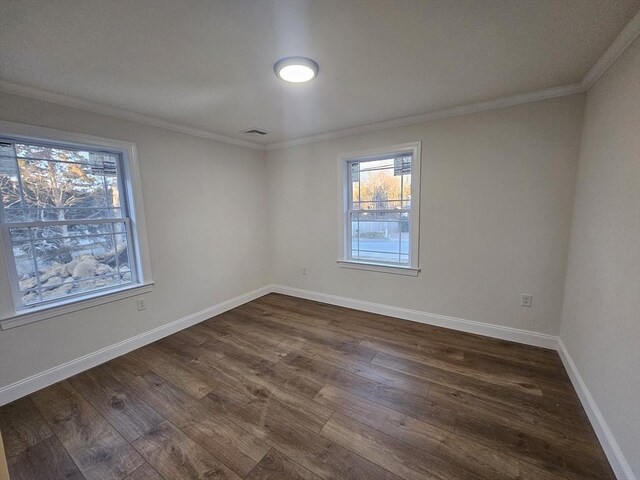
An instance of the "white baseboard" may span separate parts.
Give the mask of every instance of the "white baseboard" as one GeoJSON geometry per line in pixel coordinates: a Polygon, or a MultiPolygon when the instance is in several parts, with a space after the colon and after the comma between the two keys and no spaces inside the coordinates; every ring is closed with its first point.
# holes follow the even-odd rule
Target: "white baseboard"
{"type": "Polygon", "coordinates": [[[215,305],[115,344],[54,367],[37,374],[0,388],[0,406],[8,403],[96,366],[186,328],[260,297],[271,292],[271,286],[266,286],[215,305]]]}
{"type": "Polygon", "coordinates": [[[7,386],[0,388],[0,406],[22,397],[110,360],[258,298],[272,292],[417,322],[524,344],[557,350],[607,457],[616,475],[619,480],[638,480],[621,450],[564,344],[559,338],[551,335],[403,308],[332,295],[279,285],[269,285],[218,304],[118,343],[57,366],[7,386]]]}
{"type": "Polygon", "coordinates": [[[614,436],[578,370],[563,341],[559,338],[558,345],[558,351],[565,368],[593,427],[603,449],[618,480],[638,480],[631,468],[614,436]]]}
{"type": "Polygon", "coordinates": [[[294,288],[280,285],[271,285],[271,291],[273,292],[330,304],[393,317],[412,321],[500,339],[540,347],[556,350],[558,345],[558,337],[541,333],[458,318],[370,302],[294,288]]]}
{"type": "Polygon", "coordinates": [[[463,319],[364,301],[279,285],[271,285],[269,291],[301,298],[393,317],[491,337],[515,342],[557,350],[594,430],[618,480],[638,480],[613,435],[573,361],[561,339],[550,335],[463,319]]]}

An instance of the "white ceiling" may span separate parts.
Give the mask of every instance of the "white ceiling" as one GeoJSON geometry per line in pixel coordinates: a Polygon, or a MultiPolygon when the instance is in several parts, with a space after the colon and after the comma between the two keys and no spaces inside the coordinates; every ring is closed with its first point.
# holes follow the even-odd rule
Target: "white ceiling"
{"type": "Polygon", "coordinates": [[[0,0],[0,79],[96,102],[229,136],[262,143],[273,143],[435,110],[579,82],[640,7],[640,0],[251,0],[20,0],[0,0]],[[309,56],[321,65],[318,78],[306,85],[286,84],[275,77],[272,70],[275,60],[290,55],[309,56]],[[270,134],[258,139],[238,133],[250,127],[265,128],[270,134]]]}

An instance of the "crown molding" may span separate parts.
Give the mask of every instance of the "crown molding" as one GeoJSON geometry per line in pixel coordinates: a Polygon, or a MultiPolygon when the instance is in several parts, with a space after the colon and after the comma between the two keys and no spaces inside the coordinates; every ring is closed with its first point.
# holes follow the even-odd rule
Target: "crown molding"
{"type": "Polygon", "coordinates": [[[605,52],[586,74],[581,83],[585,91],[589,90],[598,80],[611,66],[618,58],[640,35],[640,10],[636,14],[620,33],[605,52]]]}
{"type": "Polygon", "coordinates": [[[624,28],[605,52],[587,73],[581,82],[554,87],[476,103],[462,105],[428,112],[421,114],[393,119],[280,142],[261,144],[226,136],[213,132],[103,104],[93,102],[62,94],[0,80],[0,92],[36,99],[60,105],[115,117],[195,136],[263,151],[270,151],[300,145],[319,142],[391,128],[405,126],[502,108],[585,92],[589,90],[617,59],[640,35],[640,10],[624,28]]]}
{"type": "Polygon", "coordinates": [[[0,92],[39,100],[59,105],[114,117],[194,136],[250,148],[258,150],[264,150],[264,146],[256,143],[230,137],[224,135],[174,122],[99,103],[94,102],[38,88],[0,80],[0,92]]]}
{"type": "Polygon", "coordinates": [[[583,93],[584,89],[580,83],[576,83],[500,98],[443,109],[412,116],[408,116],[335,131],[281,142],[273,143],[265,145],[265,150],[269,151],[294,146],[325,141],[343,137],[377,131],[385,129],[416,124],[474,113],[502,108],[564,96],[583,93]]]}
{"type": "Polygon", "coordinates": [[[377,131],[389,128],[404,126],[501,108],[502,108],[564,96],[587,92],[618,58],[640,35],[640,11],[638,11],[616,38],[605,52],[591,68],[579,83],[564,85],[472,104],[467,104],[417,115],[398,118],[386,121],[359,126],[265,145],[264,149],[268,151],[306,144],[326,141],[348,136],[377,131]]]}

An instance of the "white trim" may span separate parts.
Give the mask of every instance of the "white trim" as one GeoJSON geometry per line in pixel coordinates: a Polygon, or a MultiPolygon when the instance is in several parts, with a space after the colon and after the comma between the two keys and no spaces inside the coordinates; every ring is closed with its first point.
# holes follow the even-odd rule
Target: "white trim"
{"type": "Polygon", "coordinates": [[[265,151],[281,149],[294,146],[326,141],[349,136],[377,131],[385,129],[410,125],[486,111],[582,93],[588,91],[615,61],[640,35],[640,10],[628,23],[605,52],[590,69],[580,82],[553,87],[485,101],[432,111],[413,116],[408,116],[339,130],[280,142],[271,143],[264,146],[265,151]]]}
{"type": "Polygon", "coordinates": [[[558,337],[551,335],[464,319],[443,315],[354,299],[279,285],[271,285],[271,291],[277,293],[354,309],[362,311],[384,315],[402,319],[451,329],[529,345],[557,350],[558,337]]]}
{"type": "Polygon", "coordinates": [[[631,44],[640,34],[640,11],[630,21],[607,50],[592,67],[580,82],[558,86],[480,102],[452,107],[360,126],[268,144],[261,144],[231,137],[195,127],[134,112],[124,109],[90,101],[42,89],[0,80],[0,92],[36,99],[72,108],[88,111],[199,137],[264,151],[268,151],[329,140],[396,127],[418,124],[441,119],[486,111],[554,98],[582,93],[589,90],[600,77],[631,44]]]}
{"type": "Polygon", "coordinates": [[[198,137],[259,150],[263,150],[264,146],[257,143],[234,138],[202,129],[124,109],[90,101],[75,97],[38,88],[0,80],[0,91],[9,94],[31,98],[59,105],[114,117],[198,137]]]}
{"type": "Polygon", "coordinates": [[[418,115],[402,117],[385,121],[342,129],[336,131],[267,144],[263,144],[242,140],[182,124],[145,115],[115,107],[41,89],[0,80],[0,92],[31,98],[63,106],[96,113],[195,136],[263,151],[277,150],[293,146],[314,143],[391,128],[422,123],[452,117],[512,106],[580,93],[586,91],[581,83],[570,84],[469,104],[465,104],[449,108],[431,111],[418,115]]]}
{"type": "MultiPolygon", "coordinates": [[[[134,283],[139,286],[153,284],[144,211],[144,205],[137,148],[135,143],[60,130],[0,120],[0,136],[30,141],[43,141],[66,144],[71,146],[93,148],[98,147],[118,153],[122,157],[123,179],[123,193],[122,197],[128,208],[128,217],[131,227],[127,229],[128,237],[133,237],[132,260],[136,267],[132,272],[134,283]]],[[[5,318],[13,318],[20,313],[15,310],[19,305],[14,297],[11,312],[4,311],[0,312],[5,318]]],[[[7,258],[9,253],[5,251],[5,266],[10,269],[14,261],[7,258]]],[[[4,244],[9,245],[8,230],[5,223],[3,230],[7,232],[2,240],[4,244]]],[[[0,272],[0,276],[3,280],[6,276],[11,283],[11,279],[6,272],[0,272]]],[[[43,313],[38,319],[44,319],[43,313]]],[[[2,329],[6,328],[2,321],[2,329]]]]}
{"type": "Polygon", "coordinates": [[[263,147],[267,151],[281,149],[294,146],[321,142],[349,136],[378,131],[391,128],[423,123],[453,117],[497,109],[559,97],[581,93],[585,91],[579,82],[515,95],[476,103],[462,105],[444,109],[432,111],[413,116],[408,116],[380,122],[338,130],[332,132],[268,144],[263,147]]]}
{"type": "Polygon", "coordinates": [[[396,265],[390,265],[371,263],[354,261],[352,260],[338,260],[337,263],[340,268],[344,268],[351,269],[369,271],[401,275],[410,276],[418,276],[420,269],[418,268],[405,267],[396,265]]]}
{"type": "Polygon", "coordinates": [[[585,91],[589,90],[598,80],[611,66],[618,58],[640,35],[640,10],[636,14],[620,33],[605,52],[586,74],[581,83],[582,87],[585,91]]]}
{"type": "Polygon", "coordinates": [[[52,304],[19,311],[14,315],[0,320],[0,331],[2,331],[51,318],[94,307],[100,305],[151,292],[153,289],[153,283],[128,285],[117,289],[112,289],[104,291],[99,291],[79,298],[68,299],[52,304]]]}
{"type": "Polygon", "coordinates": [[[618,480],[638,480],[615,438],[606,421],[578,370],[563,341],[560,337],[558,340],[558,352],[571,381],[586,412],[592,426],[615,474],[618,480]]]}
{"type": "Polygon", "coordinates": [[[117,357],[208,319],[260,297],[270,292],[272,287],[266,286],[223,302],[164,325],[62,364],[4,387],[0,388],[0,406],[32,393],[117,357]]]}
{"type": "Polygon", "coordinates": [[[557,350],[591,424],[618,480],[638,480],[631,468],[614,436],[580,374],[562,340],[556,336],[519,329],[408,309],[327,294],[279,285],[270,285],[270,291],[272,292],[354,309],[451,329],[539,347],[557,350]]]}
{"type": "MultiPolygon", "coordinates": [[[[351,227],[348,214],[351,192],[349,182],[349,163],[356,160],[365,161],[377,158],[385,155],[396,154],[402,152],[411,152],[412,157],[411,176],[411,211],[409,215],[410,221],[410,240],[409,263],[408,268],[400,266],[406,271],[413,270],[416,276],[419,271],[420,202],[421,178],[421,141],[391,145],[357,151],[337,154],[338,192],[339,224],[338,228],[339,234],[339,264],[343,262],[345,267],[350,268],[366,265],[373,266],[375,262],[360,261],[352,259],[349,249],[349,238],[351,238],[351,227]]],[[[362,267],[361,270],[389,271],[388,269],[376,268],[366,268],[362,267]]],[[[388,265],[388,267],[399,267],[396,265],[388,265]]]]}
{"type": "Polygon", "coordinates": [[[557,350],[583,406],[612,467],[619,480],[638,480],[626,459],[565,346],[561,339],[551,335],[425,312],[353,299],[280,285],[272,284],[226,301],[118,343],[75,359],[4,387],[0,388],[0,406],[10,402],[141,347],[270,293],[277,293],[417,322],[550,349],[557,350]]]}

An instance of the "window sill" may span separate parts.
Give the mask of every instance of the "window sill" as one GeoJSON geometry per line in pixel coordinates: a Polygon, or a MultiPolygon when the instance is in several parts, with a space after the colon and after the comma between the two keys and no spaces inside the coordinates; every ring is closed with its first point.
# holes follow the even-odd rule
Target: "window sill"
{"type": "Polygon", "coordinates": [[[54,317],[90,308],[100,305],[151,292],[153,288],[154,282],[147,282],[147,283],[130,286],[104,293],[100,293],[80,300],[72,300],[62,301],[40,307],[36,307],[19,311],[13,315],[0,320],[0,330],[6,330],[28,324],[54,317]]]}
{"type": "Polygon", "coordinates": [[[361,270],[393,274],[407,276],[418,276],[420,269],[416,268],[382,264],[358,262],[347,260],[338,260],[337,263],[340,268],[344,268],[361,270]]]}

